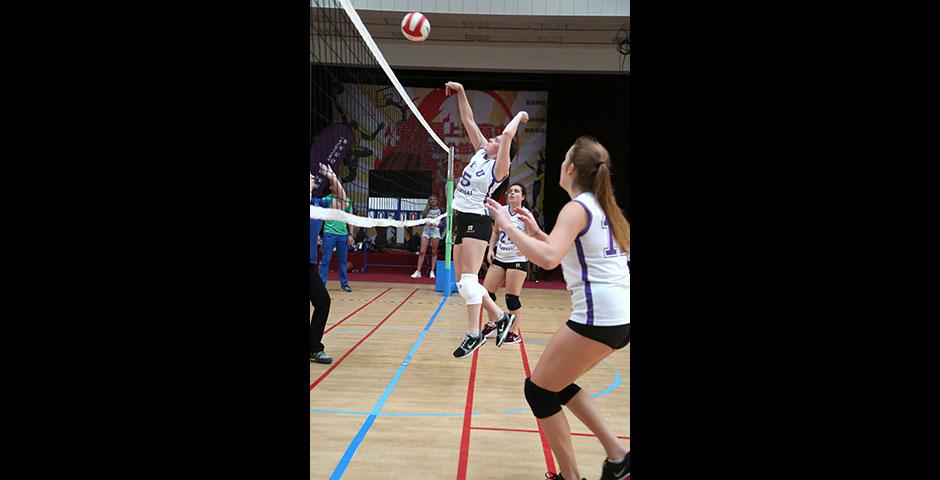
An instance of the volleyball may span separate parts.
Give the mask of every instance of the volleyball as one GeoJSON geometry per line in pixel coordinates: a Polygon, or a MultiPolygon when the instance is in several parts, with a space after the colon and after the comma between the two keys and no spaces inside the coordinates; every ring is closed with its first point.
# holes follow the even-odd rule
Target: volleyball
{"type": "Polygon", "coordinates": [[[405,38],[413,42],[420,42],[426,40],[430,31],[430,23],[424,15],[418,12],[410,12],[403,18],[401,26],[402,33],[405,38]]]}

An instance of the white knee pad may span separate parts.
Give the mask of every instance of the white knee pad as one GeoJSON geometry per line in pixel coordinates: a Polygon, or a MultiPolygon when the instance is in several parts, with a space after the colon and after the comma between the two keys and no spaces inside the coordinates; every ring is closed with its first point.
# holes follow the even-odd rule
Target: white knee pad
{"type": "Polygon", "coordinates": [[[477,276],[472,274],[463,274],[457,284],[459,293],[466,301],[466,305],[477,305],[482,303],[483,296],[486,292],[485,288],[481,285],[479,283],[477,276]]]}

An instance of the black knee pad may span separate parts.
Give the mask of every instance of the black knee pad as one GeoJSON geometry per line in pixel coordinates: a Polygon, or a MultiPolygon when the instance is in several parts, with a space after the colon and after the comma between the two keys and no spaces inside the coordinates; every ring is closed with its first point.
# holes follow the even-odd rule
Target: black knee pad
{"type": "Polygon", "coordinates": [[[492,292],[488,292],[489,297],[495,302],[496,300],[496,293],[492,292]]]}
{"type": "Polygon", "coordinates": [[[581,389],[577,384],[571,383],[557,394],[561,405],[566,405],[581,389]]]}
{"type": "Polygon", "coordinates": [[[536,418],[546,418],[553,415],[561,410],[561,404],[559,401],[557,393],[546,390],[534,384],[530,378],[526,378],[524,390],[526,399],[533,413],[536,418]]]}
{"type": "Polygon", "coordinates": [[[519,299],[519,296],[511,294],[506,294],[505,297],[507,308],[509,311],[513,311],[517,310],[521,308],[521,303],[519,299]]]}

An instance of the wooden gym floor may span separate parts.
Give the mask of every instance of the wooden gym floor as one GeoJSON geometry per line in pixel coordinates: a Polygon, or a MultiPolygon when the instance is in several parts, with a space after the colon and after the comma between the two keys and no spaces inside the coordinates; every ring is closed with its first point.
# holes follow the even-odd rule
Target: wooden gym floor
{"type": "MultiPolygon", "coordinates": [[[[540,479],[557,465],[523,396],[523,380],[537,363],[546,343],[568,318],[571,300],[567,290],[523,289],[520,322],[523,343],[496,348],[493,337],[471,356],[456,360],[452,355],[466,331],[466,308],[462,298],[455,293],[446,299],[430,285],[399,283],[353,282],[351,294],[340,290],[337,282],[331,278],[328,287],[333,303],[323,340],[326,351],[335,360],[329,365],[310,363],[310,479],[420,478],[425,479],[540,479]]],[[[626,447],[630,446],[630,346],[616,352],[576,382],[591,394],[626,447]]],[[[566,410],[581,476],[598,479],[605,454],[599,443],[576,417],[566,410]]],[[[503,289],[497,295],[497,303],[505,309],[503,289]]]]}

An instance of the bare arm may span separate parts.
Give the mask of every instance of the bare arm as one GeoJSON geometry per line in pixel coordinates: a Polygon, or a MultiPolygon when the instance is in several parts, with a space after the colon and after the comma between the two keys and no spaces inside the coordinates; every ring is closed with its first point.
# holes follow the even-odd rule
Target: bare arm
{"type": "Polygon", "coordinates": [[[520,219],[526,227],[527,233],[535,238],[546,242],[549,236],[540,228],[531,211],[522,208],[518,208],[514,211],[520,215],[520,219]]]}
{"type": "Polygon", "coordinates": [[[334,200],[330,208],[344,209],[348,201],[346,193],[334,172],[333,172],[331,168],[324,164],[320,164],[321,173],[330,181],[332,192],[334,200]]]}
{"type": "Polygon", "coordinates": [[[494,246],[498,237],[499,231],[500,229],[497,223],[492,230],[491,236],[488,244],[486,257],[489,263],[492,264],[494,256],[493,249],[494,246]]]}
{"type": "Polygon", "coordinates": [[[511,160],[509,153],[512,140],[515,135],[520,123],[526,123],[528,120],[528,114],[522,110],[511,120],[500,135],[500,142],[497,155],[497,160],[494,171],[495,178],[501,181],[506,179],[509,173],[511,165],[511,160]]]}
{"type": "MultiPolygon", "coordinates": [[[[345,212],[350,201],[338,178],[332,170],[332,169],[321,163],[321,170],[330,181],[334,199],[331,206],[331,207],[345,212]]],[[[351,245],[355,244],[353,239],[356,233],[355,226],[346,224],[349,232],[347,236],[347,243],[351,245]]]]}
{"type": "Polygon", "coordinates": [[[499,225],[494,225],[489,242],[488,248],[491,249],[495,246],[498,236],[500,230],[499,225]]]}
{"type": "Polygon", "coordinates": [[[312,173],[310,175],[310,200],[312,203],[313,199],[313,183],[315,180],[312,173]]]}
{"type": "Polygon", "coordinates": [[[462,123],[475,150],[479,149],[487,143],[487,139],[482,134],[479,128],[475,123],[472,111],[463,86],[459,83],[455,82],[447,82],[445,85],[445,92],[448,97],[451,93],[456,92],[458,96],[458,106],[462,123]]]}
{"type": "Polygon", "coordinates": [[[545,269],[550,270],[558,266],[565,255],[571,247],[578,234],[587,226],[588,218],[586,210],[575,202],[570,202],[561,210],[554,228],[546,240],[540,240],[514,228],[508,228],[512,226],[508,214],[500,208],[500,204],[489,198],[485,200],[489,211],[520,251],[531,262],[545,269]]]}
{"type": "MultiPolygon", "coordinates": [[[[425,207],[421,215],[421,218],[428,218],[429,213],[430,209],[431,208],[429,202],[425,207]]],[[[433,222],[427,221],[429,222],[426,222],[423,228],[427,227],[432,226],[433,222]]]]}
{"type": "Polygon", "coordinates": [[[347,236],[347,243],[350,247],[355,245],[355,239],[357,232],[357,227],[347,224],[348,230],[349,228],[349,233],[347,236]]]}

